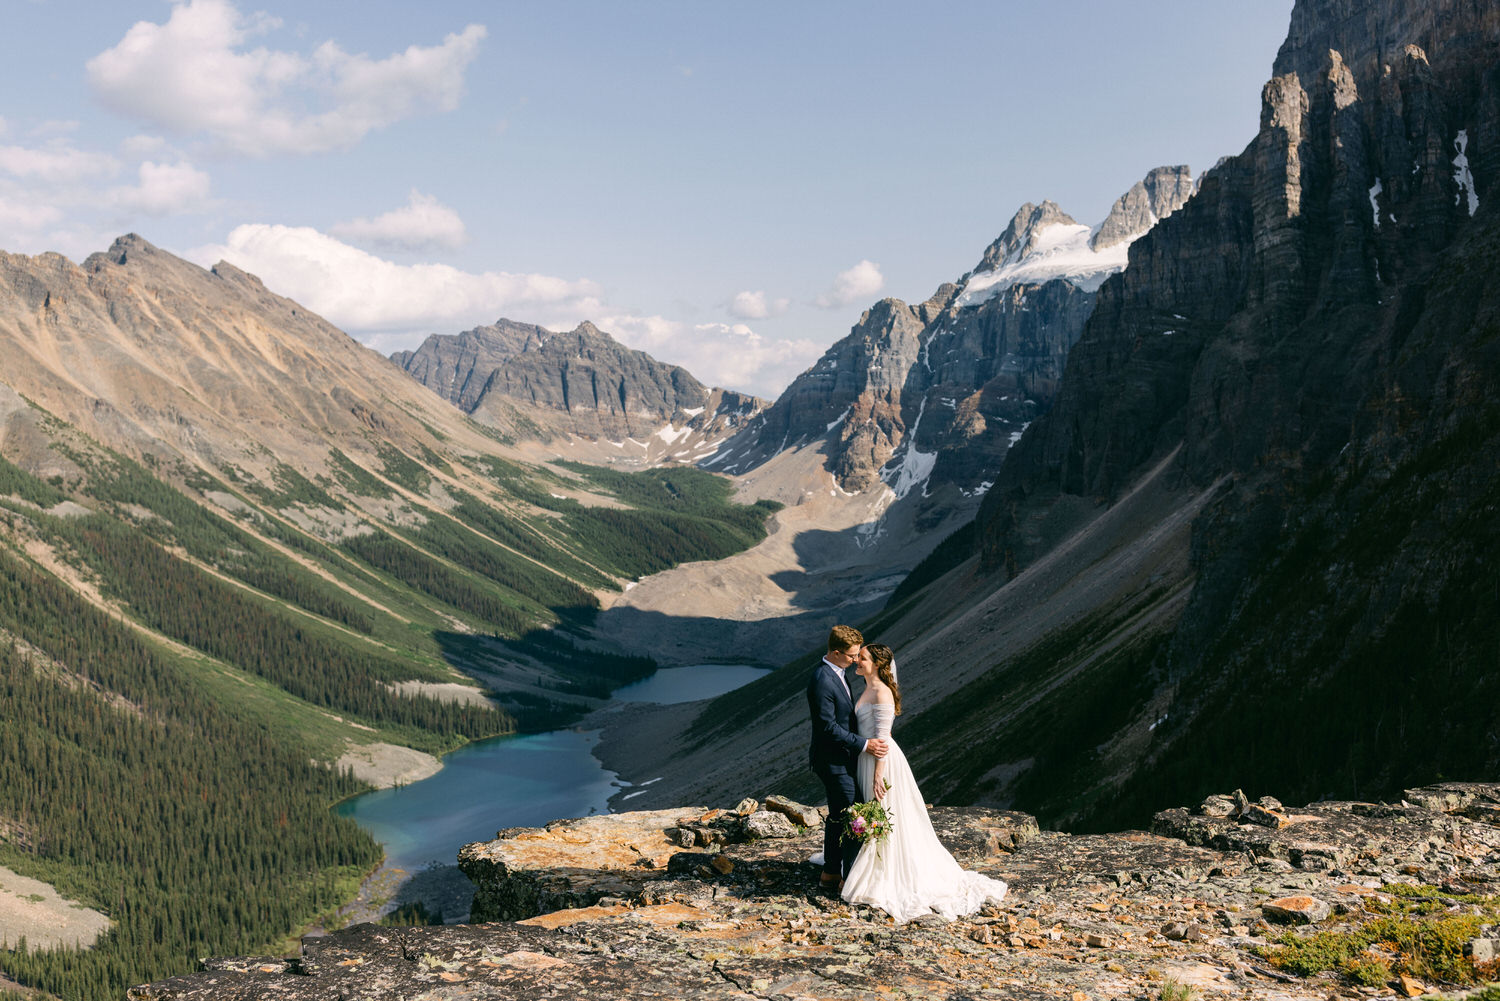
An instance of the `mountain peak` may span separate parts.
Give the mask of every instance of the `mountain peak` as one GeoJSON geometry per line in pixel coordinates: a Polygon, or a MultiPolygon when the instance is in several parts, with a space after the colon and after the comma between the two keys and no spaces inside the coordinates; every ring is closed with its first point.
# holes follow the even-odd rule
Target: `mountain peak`
{"type": "Polygon", "coordinates": [[[1055,279],[1065,279],[1084,291],[1095,292],[1109,276],[1123,270],[1128,262],[1128,246],[1160,220],[1180,208],[1195,191],[1188,166],[1156,167],[1116,201],[1107,219],[1095,229],[1079,223],[1050,201],[1022,206],[964,283],[957,302],[960,307],[974,306],[1016,285],[1040,285],[1055,279]]]}
{"type": "Polygon", "coordinates": [[[1130,243],[1185,203],[1195,189],[1190,168],[1186,165],[1156,167],[1114,203],[1109,214],[1091,239],[1090,245],[1096,252],[1121,243],[1130,243]]]}
{"type": "MultiPolygon", "coordinates": [[[[706,387],[682,367],[658,361],[645,352],[628,347],[587,320],[566,333],[504,319],[452,336],[431,335],[414,351],[396,352],[390,358],[413,378],[480,420],[519,436],[548,440],[559,433],[612,442],[649,440],[674,420],[688,420],[701,434],[731,432],[760,411],[762,401],[706,387]]],[[[661,440],[683,447],[676,437],[661,440]]]]}
{"type": "Polygon", "coordinates": [[[986,249],[980,262],[974,269],[975,273],[990,271],[1018,261],[1027,255],[1036,251],[1043,231],[1055,225],[1079,225],[1076,221],[1051,200],[1045,200],[1039,205],[1027,202],[1018,209],[1001,235],[986,249]]]}
{"type": "Polygon", "coordinates": [[[154,256],[161,255],[162,251],[138,234],[132,232],[123,235],[115,239],[108,250],[90,255],[84,262],[85,270],[96,270],[100,263],[112,263],[118,265],[124,265],[137,256],[154,256]]]}

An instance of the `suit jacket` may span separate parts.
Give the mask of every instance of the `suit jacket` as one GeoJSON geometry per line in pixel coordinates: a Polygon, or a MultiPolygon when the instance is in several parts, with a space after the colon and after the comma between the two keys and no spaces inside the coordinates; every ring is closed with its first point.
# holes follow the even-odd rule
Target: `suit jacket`
{"type": "Polygon", "coordinates": [[[852,770],[866,740],[857,734],[857,722],[853,702],[847,689],[824,663],[820,660],[806,689],[812,725],[812,740],[810,748],[810,764],[815,769],[821,766],[852,770]]]}

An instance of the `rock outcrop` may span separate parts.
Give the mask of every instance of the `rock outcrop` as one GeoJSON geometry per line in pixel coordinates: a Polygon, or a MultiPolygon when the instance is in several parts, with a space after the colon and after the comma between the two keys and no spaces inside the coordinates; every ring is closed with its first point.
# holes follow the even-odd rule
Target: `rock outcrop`
{"type": "Polygon", "coordinates": [[[1007,880],[1010,890],[976,914],[947,924],[934,916],[895,927],[882,912],[829,899],[815,890],[817,831],[784,838],[736,840],[747,814],[694,808],[557,822],[545,828],[501,832],[498,841],[467,846],[462,858],[483,899],[509,901],[508,921],[400,930],[367,925],[304,941],[299,956],[208,960],[200,973],[131,990],[134,1001],[261,998],[528,998],[568,996],[707,998],[864,998],[875,992],[942,998],[1092,998],[1159,996],[1173,983],[1209,995],[1307,999],[1457,988],[1500,973],[1483,922],[1500,914],[1500,830],[1487,811],[1500,805],[1500,784],[1462,784],[1411,790],[1407,797],[1421,804],[1320,803],[1289,812],[1292,822],[1283,832],[1181,809],[1159,813],[1152,831],[1078,836],[1039,831],[1027,815],[968,809],[933,810],[938,835],[964,865],[1007,880]],[[1313,930],[1351,936],[1393,915],[1413,928],[1478,929],[1475,938],[1414,947],[1418,934],[1371,964],[1314,976],[1287,972],[1286,921],[1313,921],[1313,930]],[[726,842],[658,852],[683,828],[725,834],[726,842]],[[562,895],[532,895],[540,884],[570,887],[562,895]],[[1359,988],[1352,978],[1372,982],[1373,970],[1391,985],[1359,988]],[[1426,973],[1441,959],[1448,982],[1426,973]]]}
{"type": "Polygon", "coordinates": [[[412,377],[474,417],[519,437],[550,438],[568,434],[613,441],[635,438],[643,443],[665,431],[671,457],[692,458],[701,456],[705,439],[722,439],[740,428],[764,406],[763,401],[734,391],[707,388],[683,368],[659,362],[646,353],[627,348],[587,321],[565,333],[505,319],[452,336],[431,335],[414,351],[396,352],[391,359],[412,377]]]}

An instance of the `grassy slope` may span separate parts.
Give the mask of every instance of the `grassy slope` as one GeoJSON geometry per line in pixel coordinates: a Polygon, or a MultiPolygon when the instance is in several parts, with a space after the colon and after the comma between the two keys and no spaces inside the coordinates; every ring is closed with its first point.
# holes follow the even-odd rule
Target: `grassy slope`
{"type": "Polygon", "coordinates": [[[0,803],[0,817],[35,836],[0,846],[6,865],[54,883],[117,922],[100,947],[82,954],[0,954],[0,967],[24,981],[73,997],[116,997],[125,985],[190,969],[201,954],[254,952],[271,946],[342,898],[378,853],[366,834],[344,821],[327,821],[329,804],[360,786],[307,762],[333,760],[352,742],[388,741],[436,752],[516,725],[509,712],[392,696],[385,685],[398,680],[464,681],[457,669],[474,652],[542,665],[559,689],[555,701],[519,697],[510,703],[544,722],[568,718],[588,702],[567,692],[596,694],[652,668],[650,661],[591,648],[567,632],[597,607],[591,591],[684,559],[717,555],[758,541],[771,508],[735,506],[715,476],[690,470],[589,479],[587,471],[569,470],[566,483],[620,499],[628,517],[617,524],[593,518],[580,503],[552,498],[548,486],[566,481],[557,473],[489,456],[406,454],[387,444],[372,469],[341,452],[330,460],[331,476],[311,479],[279,463],[262,483],[241,470],[167,469],[133,463],[45,417],[52,444],[81,474],[44,482],[0,456],[0,551],[22,594],[49,595],[45,610],[23,602],[0,614],[0,638],[19,637],[34,656],[7,661],[20,728],[0,768],[34,776],[19,798],[0,803]],[[84,847],[57,854],[58,843],[108,845],[124,804],[62,819],[35,808],[32,789],[59,803],[79,798],[83,776],[116,771],[89,748],[112,749],[136,770],[117,776],[141,825],[140,858],[92,857],[84,847]],[[232,800],[267,796],[220,754],[233,748],[254,774],[267,776],[297,801],[263,829],[243,826],[236,811],[182,812],[174,761],[219,771],[199,784],[232,800]],[[203,831],[216,866],[232,867],[275,846],[287,868],[247,872],[244,905],[224,914],[208,871],[193,875],[152,852],[176,840],[145,833],[177,824],[203,831]],[[367,521],[386,539],[382,566],[366,560],[360,549],[303,529],[310,519],[367,521]],[[337,827],[344,852],[335,860],[284,836],[286,824],[337,827]],[[130,678],[104,670],[96,644],[135,651],[130,678]],[[64,731],[95,736],[63,741],[78,750],[36,759],[26,749],[54,744],[64,731]],[[130,889],[153,866],[181,886],[130,889]],[[605,561],[576,546],[576,526],[587,525],[605,561]],[[232,519],[206,503],[208,495],[237,498],[232,519]],[[26,554],[47,554],[61,578],[26,554]],[[262,894],[279,894],[285,905],[258,904],[262,894]],[[476,466],[459,487],[448,478],[476,466]],[[59,681],[88,679],[76,692],[59,681]],[[180,913],[164,923],[163,907],[180,913]]]}

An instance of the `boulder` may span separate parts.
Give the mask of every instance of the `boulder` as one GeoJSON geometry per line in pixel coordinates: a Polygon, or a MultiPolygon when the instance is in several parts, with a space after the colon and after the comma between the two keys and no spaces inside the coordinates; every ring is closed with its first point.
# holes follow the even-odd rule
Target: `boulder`
{"type": "Polygon", "coordinates": [[[1260,826],[1278,830],[1291,825],[1291,820],[1284,814],[1257,804],[1251,804],[1241,813],[1239,818],[1242,822],[1256,824],[1260,826]]]}
{"type": "Polygon", "coordinates": [[[796,824],[809,828],[822,825],[826,816],[826,810],[805,805],[779,795],[766,796],[764,803],[765,810],[783,814],[796,824]]]}
{"type": "Polygon", "coordinates": [[[1269,901],[1262,904],[1262,911],[1268,921],[1293,924],[1312,924],[1327,918],[1332,910],[1329,904],[1319,898],[1308,896],[1292,896],[1269,901]]]}
{"type": "Polygon", "coordinates": [[[1211,817],[1229,817],[1235,814],[1237,806],[1233,798],[1229,796],[1220,794],[1214,794],[1206,798],[1200,806],[1198,811],[1200,815],[1211,817]]]}
{"type": "Polygon", "coordinates": [[[1398,979],[1399,988],[1399,992],[1403,995],[1410,998],[1419,997],[1426,992],[1426,987],[1419,981],[1405,974],[1401,974],[1398,979]]]}
{"type": "Polygon", "coordinates": [[[766,810],[760,810],[750,814],[745,821],[745,832],[749,838],[789,838],[799,836],[799,831],[790,818],[783,814],[766,810]]]}

